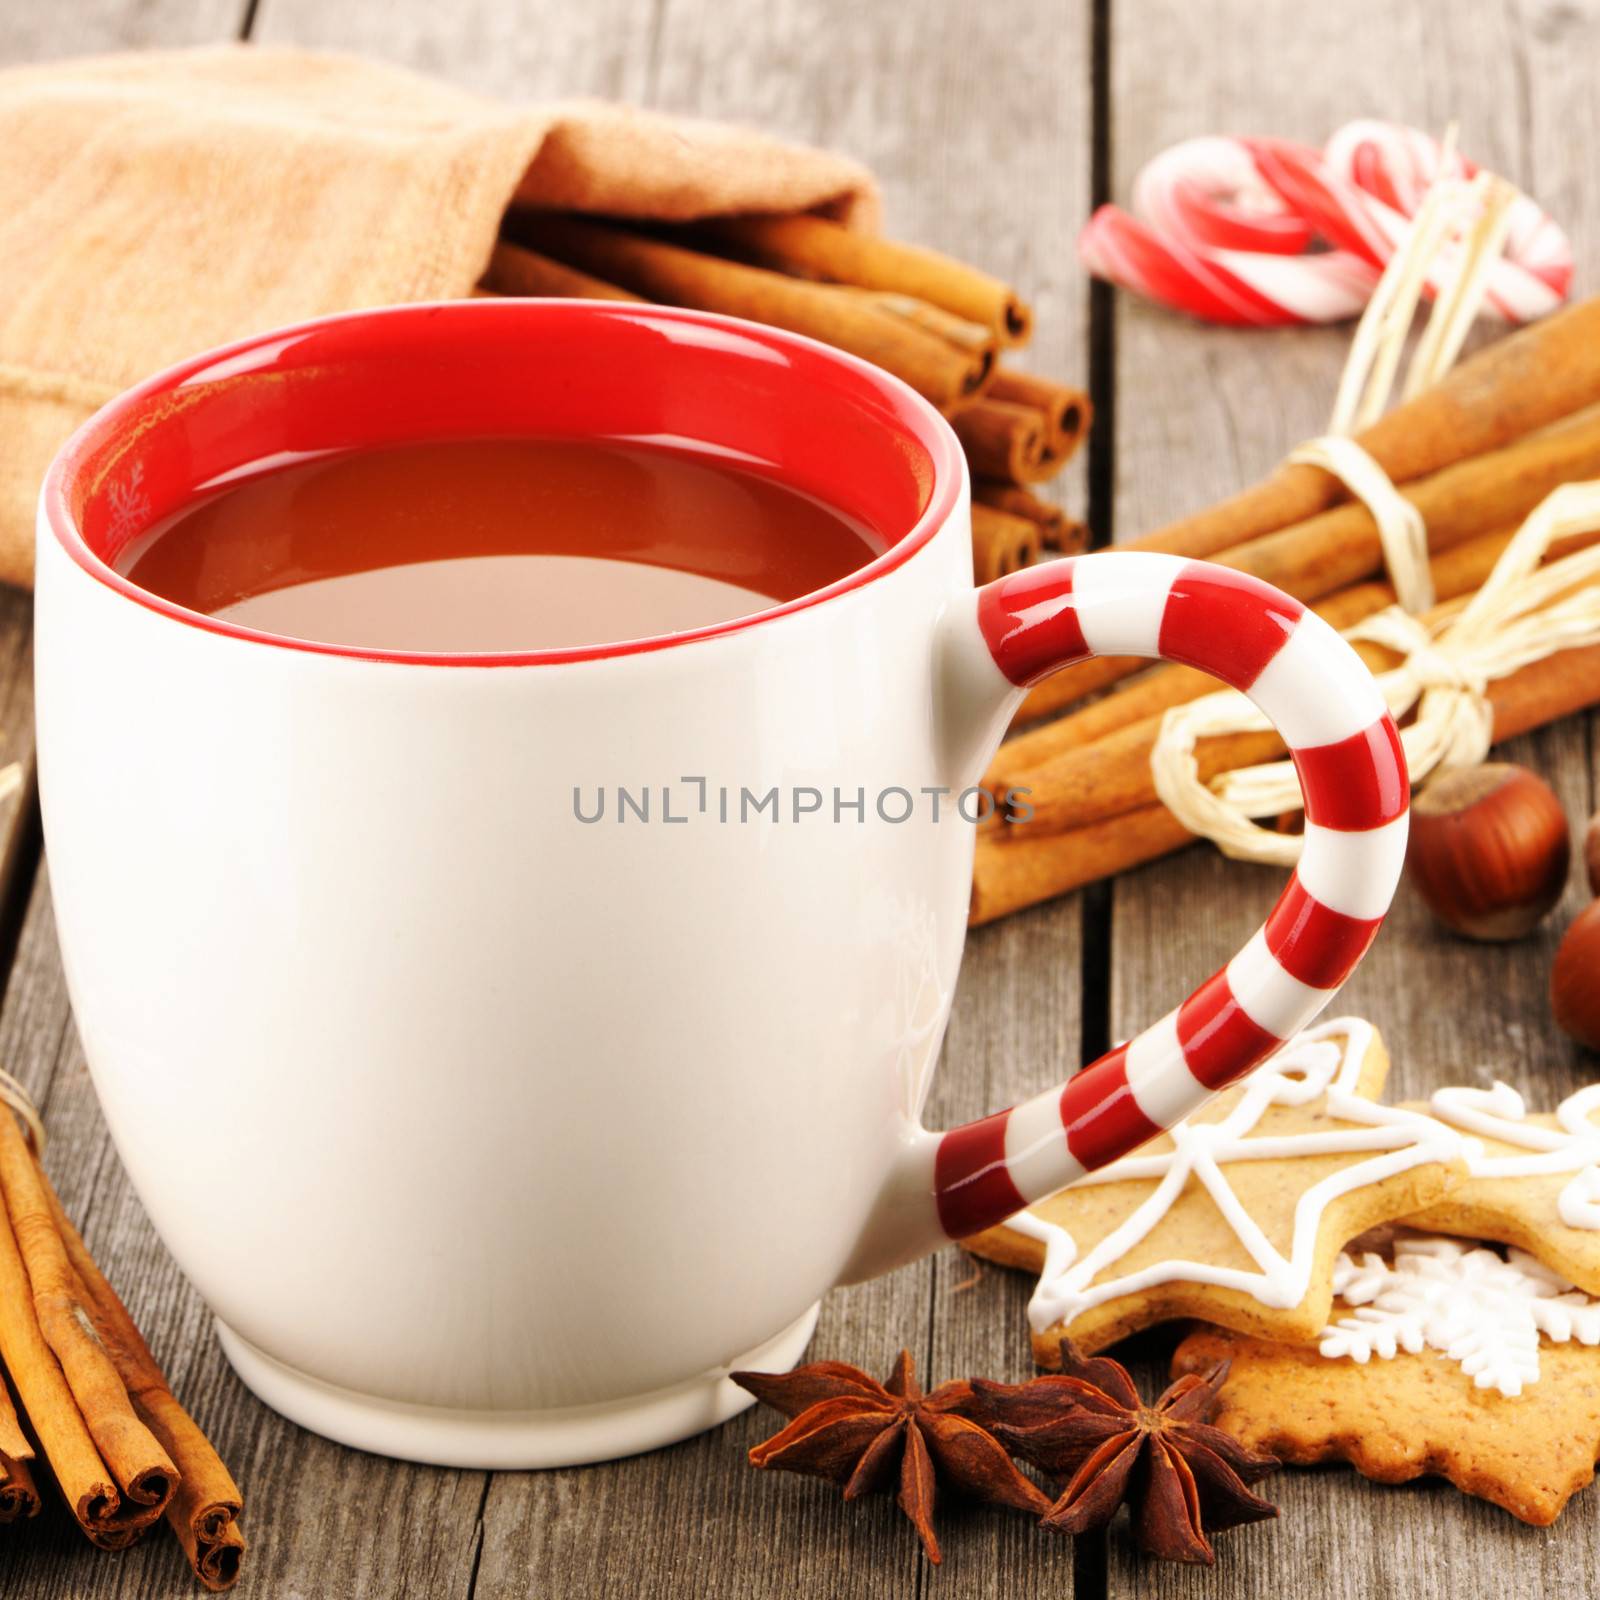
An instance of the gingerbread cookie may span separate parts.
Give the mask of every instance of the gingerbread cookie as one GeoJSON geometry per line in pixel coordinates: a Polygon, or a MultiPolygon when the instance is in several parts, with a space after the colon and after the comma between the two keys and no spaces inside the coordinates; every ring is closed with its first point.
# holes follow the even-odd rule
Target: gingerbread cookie
{"type": "Polygon", "coordinates": [[[1437,1236],[1399,1237],[1391,1257],[1341,1258],[1334,1321],[1317,1348],[1271,1342],[1215,1328],[1203,1328],[1185,1338],[1173,1358],[1173,1374],[1205,1371],[1220,1360],[1232,1361],[1214,1422],[1246,1446],[1301,1465],[1342,1459],[1370,1478],[1392,1483],[1435,1474],[1537,1526],[1552,1523],[1572,1494],[1592,1480],[1600,1445],[1600,1302],[1574,1290],[1540,1263],[1514,1249],[1505,1255],[1437,1236]]]}
{"type": "Polygon", "coordinates": [[[1041,1273],[1029,1310],[1036,1360],[1055,1366],[1063,1334],[1092,1352],[1152,1323],[1191,1316],[1266,1338],[1313,1343],[1328,1319],[1335,1259],[1345,1242],[1370,1227],[1433,1205],[1466,1177],[1462,1135],[1428,1116],[1375,1103],[1389,1064],[1378,1033],[1363,1019],[1344,1017],[1301,1033],[1245,1081],[1133,1155],[1110,1165],[964,1244],[979,1256],[1041,1273]]]}
{"type": "Polygon", "coordinates": [[[1600,1126],[1592,1119],[1600,1113],[1600,1084],[1587,1086],[1563,1100],[1553,1113],[1527,1115],[1521,1095],[1498,1081],[1489,1090],[1457,1087],[1438,1090],[1427,1104],[1409,1107],[1432,1115],[1471,1138],[1466,1153],[1469,1178],[1441,1201],[1406,1220],[1416,1228],[1478,1240],[1497,1240],[1527,1251],[1577,1287],[1600,1295],[1600,1126]]]}

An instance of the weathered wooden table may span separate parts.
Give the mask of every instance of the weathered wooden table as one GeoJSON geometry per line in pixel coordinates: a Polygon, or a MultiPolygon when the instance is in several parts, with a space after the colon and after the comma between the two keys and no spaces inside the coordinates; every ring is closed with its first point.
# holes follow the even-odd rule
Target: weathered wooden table
{"type": "MultiPolygon", "coordinates": [[[[1091,385],[1097,414],[1092,446],[1062,487],[1103,544],[1233,490],[1324,423],[1347,334],[1207,331],[1086,284],[1073,237],[1094,201],[1125,196],[1137,165],[1171,140],[1207,130],[1265,131],[1317,141],[1353,115],[1388,115],[1436,129],[1458,118],[1465,150],[1532,189],[1573,234],[1583,291],[1600,288],[1600,112],[1598,0],[1349,0],[1314,7],[1268,0],[1015,0],[1004,6],[949,0],[780,0],[742,6],[727,0],[455,0],[444,6],[405,0],[10,0],[0,12],[0,61],[238,38],[365,51],[513,98],[594,94],[744,121],[855,153],[881,174],[895,231],[969,257],[1020,284],[1039,311],[1032,362],[1091,385]]],[[[1284,1519],[1225,1536],[1214,1571],[1142,1564],[1117,1526],[1106,1539],[1053,1540],[1014,1516],[954,1510],[943,1518],[944,1568],[927,1567],[889,1499],[847,1507],[814,1481],[752,1474],[742,1455],[770,1424],[754,1413],[687,1444],[625,1463],[535,1475],[433,1471],[353,1453],[298,1430],[258,1404],[226,1369],[203,1307],[169,1262],[132,1196],[98,1115],[62,983],[32,800],[6,810],[0,861],[0,951],[9,970],[0,1017],[0,1059],[34,1089],[53,1132],[49,1164],[65,1200],[172,1376],[245,1485],[250,1553],[242,1594],[287,1600],[626,1595],[1080,1595],[1509,1595],[1600,1592],[1600,1490],[1580,1495],[1553,1530],[1537,1531],[1437,1483],[1382,1489],[1342,1470],[1282,1473],[1270,1485],[1284,1519]]],[[[1037,1090],[1168,1007],[1241,942],[1269,903],[1276,878],[1197,850],[976,934],[970,948],[930,1118],[945,1127],[1037,1090]]],[[[1437,934],[1415,903],[1403,902],[1339,1006],[1369,1014],[1387,1034],[1400,1093],[1497,1074],[1545,1105],[1597,1071],[1552,1026],[1544,993],[1555,932],[1582,899],[1575,884],[1550,930],[1510,948],[1467,950],[1437,934]]],[[[1026,1374],[1025,1280],[951,1251],[827,1302],[812,1350],[883,1368],[903,1343],[927,1376],[1026,1374]]],[[[0,1594],[35,1600],[196,1594],[172,1541],[156,1537],[122,1558],[91,1553],[56,1507],[0,1544],[0,1594]]],[[[1576,819],[1595,807],[1597,726],[1573,722],[1519,742],[1510,753],[1548,774],[1576,819]]],[[[9,756],[31,757],[29,602],[0,594],[0,720],[9,756]]],[[[1155,1378],[1165,1346],[1149,1340],[1141,1364],[1155,1378]]]]}

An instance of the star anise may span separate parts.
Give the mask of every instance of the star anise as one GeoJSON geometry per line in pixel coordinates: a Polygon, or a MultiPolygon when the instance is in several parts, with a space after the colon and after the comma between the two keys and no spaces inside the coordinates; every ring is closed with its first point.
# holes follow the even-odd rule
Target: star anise
{"type": "Polygon", "coordinates": [[[964,1381],[947,1382],[925,1396],[916,1382],[911,1354],[903,1350],[883,1385],[853,1365],[834,1361],[815,1362],[784,1375],[734,1371],[730,1377],[748,1391],[792,1419],[786,1428],[749,1451],[750,1464],[820,1476],[842,1485],[846,1501],[889,1486],[898,1475],[898,1503],[915,1527],[929,1558],[937,1564],[941,1556],[932,1521],[938,1481],[975,1498],[1039,1514],[1049,1510],[1050,1498],[1016,1468],[1007,1452],[986,1428],[958,1413],[973,1404],[972,1386],[964,1381]]]}
{"type": "Polygon", "coordinates": [[[1215,1557],[1205,1533],[1277,1516],[1277,1508],[1248,1488],[1278,1466],[1276,1459],[1249,1451],[1222,1430],[1207,1424],[1228,1369],[1224,1361],[1203,1375],[1186,1375],[1169,1386],[1152,1406],[1144,1404],[1126,1368],[1111,1358],[1087,1358],[1066,1338],[1062,1341],[1062,1371],[1013,1386],[975,1379],[973,1411],[1011,1453],[1069,1481],[1043,1519],[1044,1525],[1075,1534],[1104,1525],[1126,1500],[1140,1547],[1161,1559],[1211,1564],[1215,1557]]]}

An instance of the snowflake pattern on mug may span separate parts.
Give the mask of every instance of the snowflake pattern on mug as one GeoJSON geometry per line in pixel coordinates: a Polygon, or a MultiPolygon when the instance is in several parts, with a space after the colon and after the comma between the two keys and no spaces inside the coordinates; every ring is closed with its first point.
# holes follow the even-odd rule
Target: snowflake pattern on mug
{"type": "Polygon", "coordinates": [[[135,461],[124,481],[109,483],[107,490],[110,512],[107,533],[108,547],[114,552],[120,550],[127,540],[148,529],[151,518],[151,506],[143,485],[144,467],[142,461],[135,461]]]}
{"type": "Polygon", "coordinates": [[[1374,1357],[1391,1360],[1401,1349],[1414,1355],[1429,1347],[1458,1364],[1478,1388],[1493,1388],[1512,1398],[1539,1377],[1540,1336],[1557,1343],[1600,1344],[1600,1302],[1581,1292],[1526,1253],[1511,1247],[1505,1255],[1444,1237],[1424,1235],[1396,1239],[1392,1262],[1373,1252],[1340,1255],[1334,1274],[1334,1291],[1354,1312],[1326,1328],[1318,1348],[1324,1357],[1365,1363],[1374,1357]]]}

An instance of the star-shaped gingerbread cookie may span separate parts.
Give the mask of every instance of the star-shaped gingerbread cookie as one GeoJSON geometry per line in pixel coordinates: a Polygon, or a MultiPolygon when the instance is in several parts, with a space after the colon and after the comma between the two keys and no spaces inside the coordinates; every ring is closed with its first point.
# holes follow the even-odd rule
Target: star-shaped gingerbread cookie
{"type": "Polygon", "coordinates": [[[1430,1114],[1478,1142],[1467,1149],[1468,1178],[1442,1200],[1404,1220],[1415,1228],[1477,1240],[1497,1240],[1526,1251],[1578,1287],[1600,1296],[1600,1126],[1592,1119],[1600,1113],[1600,1084],[1587,1086],[1564,1099],[1553,1113],[1526,1114],[1523,1098],[1503,1082],[1486,1089],[1454,1087],[1438,1090],[1429,1102],[1407,1108],[1430,1114]]]}
{"type": "Polygon", "coordinates": [[[1310,1344],[1329,1319],[1335,1259],[1344,1243],[1371,1227],[1434,1205],[1465,1177],[1462,1136],[1435,1119],[1376,1103],[1389,1063],[1376,1029],[1360,1018],[1331,1020],[1297,1036],[1243,1083],[1143,1148],[965,1243],[978,1256],[1041,1274],[1029,1311],[1036,1361],[1054,1367],[1063,1334],[1092,1352],[1157,1321],[1191,1317],[1271,1339],[1310,1344]]]}
{"type": "Polygon", "coordinates": [[[1534,1525],[1550,1525],[1573,1494],[1593,1479],[1600,1441],[1600,1305],[1513,1249],[1508,1257],[1435,1235],[1397,1242],[1393,1261],[1343,1258],[1339,1282],[1351,1299],[1335,1301],[1334,1320],[1319,1346],[1286,1345],[1216,1328],[1200,1328],[1184,1339],[1173,1356],[1173,1376],[1231,1362],[1214,1422],[1246,1446],[1298,1465],[1345,1460],[1370,1479],[1392,1484],[1434,1474],[1534,1525]]]}

